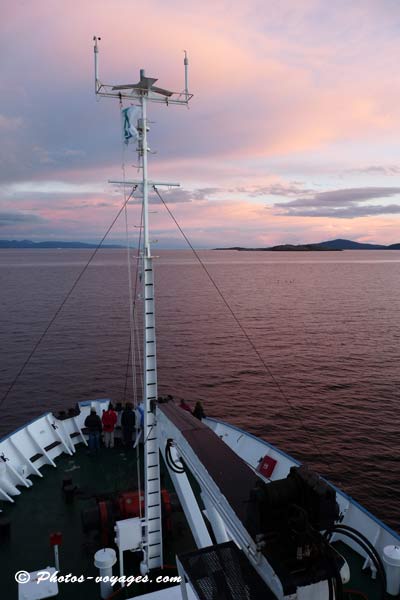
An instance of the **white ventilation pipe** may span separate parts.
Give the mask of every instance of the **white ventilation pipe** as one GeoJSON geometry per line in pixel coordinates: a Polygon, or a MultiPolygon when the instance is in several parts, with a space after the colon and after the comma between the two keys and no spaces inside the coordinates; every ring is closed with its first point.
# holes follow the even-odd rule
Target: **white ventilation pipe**
{"type": "Polygon", "coordinates": [[[400,594],[400,546],[392,545],[388,545],[383,548],[383,560],[385,568],[387,580],[387,593],[393,596],[396,596],[400,594]]]}
{"type": "Polygon", "coordinates": [[[117,559],[115,550],[111,548],[104,548],[97,551],[94,556],[94,564],[99,570],[100,577],[102,578],[100,584],[100,592],[101,598],[105,599],[109,597],[113,591],[113,587],[109,579],[112,577],[112,568],[115,563],[117,559]]]}

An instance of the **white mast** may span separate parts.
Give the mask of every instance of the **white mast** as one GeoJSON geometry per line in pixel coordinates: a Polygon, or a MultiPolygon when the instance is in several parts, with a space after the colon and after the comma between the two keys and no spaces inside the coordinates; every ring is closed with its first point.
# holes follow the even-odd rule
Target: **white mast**
{"type": "Polygon", "coordinates": [[[180,185],[150,181],[148,177],[147,110],[148,102],[187,105],[192,96],[188,91],[188,61],[186,51],[184,60],[185,78],[185,89],[183,93],[172,92],[155,86],[157,79],[146,76],[144,69],[140,71],[139,83],[113,86],[100,83],[98,75],[98,38],[94,36],[95,70],[95,85],[96,95],[117,98],[121,103],[124,98],[141,108],[141,117],[138,121],[139,149],[142,177],[141,181],[123,182],[115,182],[127,185],[140,185],[143,197],[143,231],[144,235],[143,270],[144,346],[144,395],[143,399],[144,417],[144,486],[145,506],[143,548],[145,565],[148,569],[162,567],[163,563],[161,505],[161,492],[159,458],[159,446],[154,406],[157,400],[157,364],[156,347],[154,279],[149,232],[149,221],[148,198],[149,187],[164,185],[171,186],[180,185]]]}
{"type": "MultiPolygon", "coordinates": [[[[140,143],[142,158],[143,226],[144,241],[143,268],[144,343],[144,367],[144,388],[143,392],[144,416],[144,480],[146,537],[145,542],[146,547],[145,562],[148,569],[160,567],[163,565],[162,527],[161,502],[161,487],[158,443],[155,416],[153,408],[158,396],[157,383],[155,312],[153,260],[151,254],[149,235],[148,190],[147,157],[148,152],[147,139],[147,97],[144,93],[141,98],[141,136],[140,143]]],[[[141,80],[145,71],[141,70],[141,80]]]]}

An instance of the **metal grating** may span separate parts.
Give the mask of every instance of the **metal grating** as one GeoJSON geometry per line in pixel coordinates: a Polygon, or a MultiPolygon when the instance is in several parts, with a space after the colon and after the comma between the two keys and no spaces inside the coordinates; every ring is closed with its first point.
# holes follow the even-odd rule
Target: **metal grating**
{"type": "Polygon", "coordinates": [[[191,553],[179,556],[180,561],[188,578],[200,600],[276,600],[275,596],[264,581],[253,568],[244,554],[232,541],[201,549],[191,553]]]}

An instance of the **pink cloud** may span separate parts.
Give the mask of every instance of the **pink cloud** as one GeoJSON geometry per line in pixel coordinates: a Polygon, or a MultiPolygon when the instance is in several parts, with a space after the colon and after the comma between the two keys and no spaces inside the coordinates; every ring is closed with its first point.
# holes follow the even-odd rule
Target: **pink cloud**
{"type": "MultiPolygon", "coordinates": [[[[159,154],[150,161],[153,175],[180,181],[187,187],[220,185],[228,189],[290,180],[293,176],[289,168],[281,179],[274,170],[294,157],[326,157],[315,182],[310,174],[307,185],[329,187],[330,166],[345,159],[359,165],[365,152],[376,153],[369,164],[378,164],[383,150],[398,137],[400,129],[398,67],[399,41],[393,18],[393,4],[383,0],[369,0],[353,6],[341,0],[331,6],[321,0],[284,1],[267,5],[262,1],[184,3],[155,1],[89,0],[81,4],[38,0],[31,4],[11,3],[7,21],[3,23],[4,47],[11,53],[0,89],[9,109],[0,116],[0,135],[11,123],[15,131],[6,138],[1,150],[6,178],[16,164],[23,169],[23,179],[38,180],[54,178],[74,182],[104,182],[110,177],[120,177],[118,105],[106,101],[96,105],[93,93],[92,35],[101,35],[101,78],[108,82],[136,81],[139,67],[145,67],[149,74],[160,75],[160,84],[180,90],[183,86],[182,49],[189,49],[191,86],[195,96],[190,111],[168,108],[156,109],[150,114],[156,122],[151,137],[159,154]]],[[[393,241],[397,220],[392,217],[358,218],[349,223],[331,219],[290,218],[273,213],[258,204],[228,195],[203,203],[179,205],[178,213],[197,239],[215,240],[217,227],[229,239],[239,236],[268,244],[288,241],[287,236],[303,241],[317,241],[328,236],[377,235],[376,241],[393,241]]],[[[58,198],[52,206],[21,199],[21,209],[39,209],[48,222],[71,236],[80,230],[95,235],[107,225],[119,201],[110,190],[88,199],[77,193],[68,199],[68,208],[58,198]]],[[[160,216],[159,228],[169,229],[167,221],[160,216]]],[[[3,196],[1,206],[9,206],[3,196]]]]}
{"type": "MultiPolygon", "coordinates": [[[[130,3],[121,0],[113,3],[97,0],[80,5],[79,19],[75,3],[53,4],[39,1],[24,7],[24,11],[14,9],[14,25],[36,56],[45,56],[46,69],[37,73],[38,81],[48,76],[49,70],[66,80],[90,82],[92,74],[91,36],[96,32],[104,37],[101,47],[101,75],[104,80],[136,79],[139,66],[146,66],[151,73],[162,74],[162,84],[183,87],[182,48],[190,49],[192,89],[196,94],[192,110],[207,135],[217,134],[230,140],[232,145],[223,149],[226,156],[251,151],[261,155],[308,150],[336,140],[368,136],[371,132],[386,135],[400,122],[393,92],[400,89],[394,77],[399,42],[391,37],[385,41],[385,55],[375,51],[369,33],[373,27],[376,4],[372,1],[362,15],[357,7],[347,7],[345,17],[339,9],[326,8],[325,18],[316,23],[312,13],[321,7],[321,2],[299,2],[294,10],[284,2],[270,14],[262,3],[257,3],[253,10],[238,3],[223,3],[218,7],[208,2],[183,12],[179,3],[146,2],[130,3]],[[352,36],[361,18],[367,33],[357,34],[358,52],[343,42],[352,36]],[[334,28],[346,27],[342,44],[331,45],[334,28]],[[259,28],[255,17],[257,4],[260,10],[259,20],[265,23],[266,31],[259,28]],[[71,41],[71,30],[65,23],[73,24],[74,42],[71,41]],[[96,28],[92,32],[95,14],[96,28]]],[[[382,26],[388,16],[381,10],[382,26]]]]}

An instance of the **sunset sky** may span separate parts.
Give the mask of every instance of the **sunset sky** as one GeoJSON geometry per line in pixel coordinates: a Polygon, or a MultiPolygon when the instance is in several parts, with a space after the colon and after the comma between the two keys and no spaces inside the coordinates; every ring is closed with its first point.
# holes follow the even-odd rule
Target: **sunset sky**
{"type": "MultiPolygon", "coordinates": [[[[195,246],[247,245],[264,246],[282,243],[316,242],[341,237],[367,242],[400,243],[400,75],[400,4],[398,0],[335,0],[250,0],[246,1],[110,0],[1,0],[0,73],[0,239],[99,241],[124,200],[120,192],[106,181],[121,178],[122,148],[118,102],[107,99],[95,100],[93,76],[93,34],[100,35],[100,79],[106,83],[130,83],[138,80],[140,67],[159,80],[160,86],[179,91],[183,89],[183,48],[189,52],[191,108],[151,106],[150,171],[152,178],[180,182],[182,188],[164,195],[171,209],[195,246]]],[[[153,202],[151,224],[160,247],[182,247],[181,237],[162,205],[153,202]]],[[[136,237],[140,206],[134,203],[130,212],[130,226],[136,237]]],[[[124,219],[119,220],[108,242],[124,240],[124,219]]],[[[133,147],[125,154],[128,164],[136,163],[133,147]]],[[[130,177],[139,176],[133,167],[127,172],[130,177]]]]}

